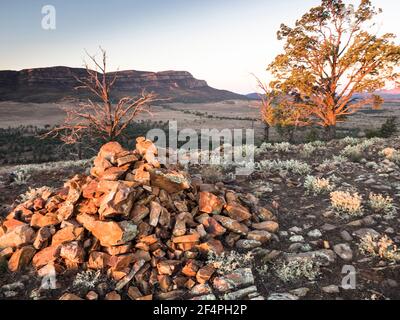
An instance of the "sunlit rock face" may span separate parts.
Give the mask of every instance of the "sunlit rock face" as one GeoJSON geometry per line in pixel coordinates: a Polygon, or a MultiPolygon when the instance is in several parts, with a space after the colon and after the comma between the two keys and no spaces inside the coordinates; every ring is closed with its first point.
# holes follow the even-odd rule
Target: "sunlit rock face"
{"type": "MultiPolygon", "coordinates": [[[[243,97],[228,91],[220,90],[209,87],[206,81],[194,78],[192,74],[186,71],[174,71],[152,72],[130,70],[126,71],[111,72],[107,74],[110,80],[117,77],[112,93],[116,98],[128,95],[132,96],[141,93],[144,89],[147,91],[153,91],[158,94],[163,98],[168,98],[174,101],[215,101],[219,100],[243,98],[243,97]]],[[[75,78],[82,79],[87,76],[86,70],[82,68],[72,68],[61,66],[57,67],[26,69],[19,71],[0,71],[0,100],[9,100],[29,102],[52,102],[68,97],[86,98],[91,96],[86,90],[75,90],[75,88],[81,84],[75,78]]]]}

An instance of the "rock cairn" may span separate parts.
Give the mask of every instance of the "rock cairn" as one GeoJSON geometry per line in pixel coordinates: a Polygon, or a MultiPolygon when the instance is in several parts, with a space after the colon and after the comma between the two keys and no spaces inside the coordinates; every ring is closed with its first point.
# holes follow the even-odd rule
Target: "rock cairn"
{"type": "Polygon", "coordinates": [[[175,166],[161,166],[157,159],[157,149],[152,142],[141,137],[137,139],[136,150],[126,151],[116,141],[103,145],[95,160],[89,176],[77,175],[65,183],[64,187],[56,192],[46,191],[19,205],[0,224],[0,258],[7,259],[8,267],[11,272],[17,272],[30,267],[34,268],[40,277],[55,273],[60,276],[66,270],[102,270],[117,283],[116,292],[126,291],[135,299],[180,299],[210,293],[210,287],[219,288],[231,285],[216,274],[215,266],[207,259],[211,251],[217,255],[231,248],[251,249],[268,243],[278,228],[275,216],[268,210],[254,205],[254,201],[221,187],[202,184],[200,179],[193,179],[175,166]]]}

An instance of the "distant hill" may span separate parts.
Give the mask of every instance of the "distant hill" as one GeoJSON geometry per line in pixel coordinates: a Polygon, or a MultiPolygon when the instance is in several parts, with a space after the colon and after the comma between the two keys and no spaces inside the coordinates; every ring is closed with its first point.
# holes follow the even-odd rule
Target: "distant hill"
{"type": "MultiPolygon", "coordinates": [[[[114,98],[119,98],[123,96],[133,96],[139,93],[144,89],[157,93],[160,98],[169,98],[171,102],[206,102],[239,99],[246,99],[246,97],[229,91],[216,89],[209,86],[206,81],[196,79],[189,72],[183,71],[172,71],[156,72],[136,71],[132,70],[130,71],[121,71],[117,72],[117,80],[112,91],[114,98]]],[[[17,71],[0,71],[0,101],[11,100],[9,101],[32,102],[42,103],[49,102],[56,102],[68,97],[72,97],[84,99],[92,96],[85,90],[75,90],[74,88],[79,85],[74,77],[82,78],[86,76],[86,70],[82,68],[72,68],[60,66],[56,67],[28,69],[17,71]]],[[[113,72],[108,74],[111,78],[115,73],[113,72]]]]}
{"type": "Polygon", "coordinates": [[[255,100],[261,100],[260,95],[259,93],[248,93],[250,94],[246,94],[246,96],[248,99],[255,100]]]}
{"type": "MultiPolygon", "coordinates": [[[[379,95],[387,102],[399,101],[400,99],[400,88],[396,88],[398,89],[384,90],[376,91],[375,94],[379,95]]],[[[362,94],[355,94],[354,97],[357,98],[365,97],[369,95],[369,94],[364,93],[362,94]]]]}
{"type": "Polygon", "coordinates": [[[382,90],[377,92],[377,94],[378,94],[384,98],[386,102],[395,101],[399,101],[400,99],[400,88],[394,88],[396,89],[386,90],[382,90]]]}
{"type": "Polygon", "coordinates": [[[393,88],[395,89],[386,90],[382,90],[377,93],[379,93],[387,95],[399,95],[400,97],[400,88],[393,88]]]}
{"type": "MultiPolygon", "coordinates": [[[[390,102],[391,101],[396,101],[400,100],[400,88],[396,88],[398,89],[376,91],[378,92],[375,93],[378,94],[383,97],[386,101],[390,102]]],[[[261,100],[259,93],[251,93],[245,95],[248,99],[255,100],[261,100]]],[[[369,94],[355,94],[354,96],[355,98],[359,98],[367,96],[369,94]]]]}

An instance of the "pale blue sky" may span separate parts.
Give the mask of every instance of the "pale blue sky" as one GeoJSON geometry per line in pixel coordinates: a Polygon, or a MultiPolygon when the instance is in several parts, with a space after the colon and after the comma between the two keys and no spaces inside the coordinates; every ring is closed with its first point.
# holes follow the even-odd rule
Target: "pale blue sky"
{"type": "MultiPolygon", "coordinates": [[[[100,45],[108,51],[111,70],[122,70],[131,69],[151,71],[174,70],[187,70],[197,78],[207,80],[211,86],[243,93],[256,91],[256,84],[251,74],[266,77],[264,71],[267,65],[282,48],[282,43],[276,40],[276,32],[282,22],[291,24],[311,7],[319,4],[320,0],[112,0],[0,0],[0,69],[10,69],[17,70],[25,68],[62,65],[79,67],[83,66],[84,50],[95,53],[100,45]],[[41,7],[48,4],[55,6],[57,13],[57,30],[47,31],[41,28],[41,7]]],[[[383,25],[381,31],[389,31],[400,35],[400,27],[398,22],[400,10],[400,0],[375,0],[373,4],[384,9],[384,13],[379,19],[383,25]]],[[[359,3],[355,0],[350,2],[359,3]]]]}

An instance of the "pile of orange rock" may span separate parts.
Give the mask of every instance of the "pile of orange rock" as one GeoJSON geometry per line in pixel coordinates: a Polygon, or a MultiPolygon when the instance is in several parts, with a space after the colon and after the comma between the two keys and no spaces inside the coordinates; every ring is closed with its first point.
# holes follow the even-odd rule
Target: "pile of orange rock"
{"type": "Polygon", "coordinates": [[[117,142],[111,142],[103,146],[95,160],[90,176],[77,175],[70,180],[57,192],[45,191],[15,208],[0,225],[0,256],[7,258],[9,271],[16,272],[32,266],[42,278],[52,272],[61,275],[66,269],[90,270],[102,270],[110,277],[117,281],[116,291],[129,290],[128,295],[134,298],[174,299],[187,297],[193,289],[200,290],[213,281],[216,275],[213,264],[207,263],[207,257],[211,251],[218,255],[229,248],[251,249],[267,243],[278,229],[278,225],[273,214],[265,208],[253,207],[235,193],[224,188],[202,184],[199,179],[191,181],[187,174],[171,166],[160,165],[157,159],[157,149],[152,142],[138,137],[135,151],[124,150],[117,142]]]}

